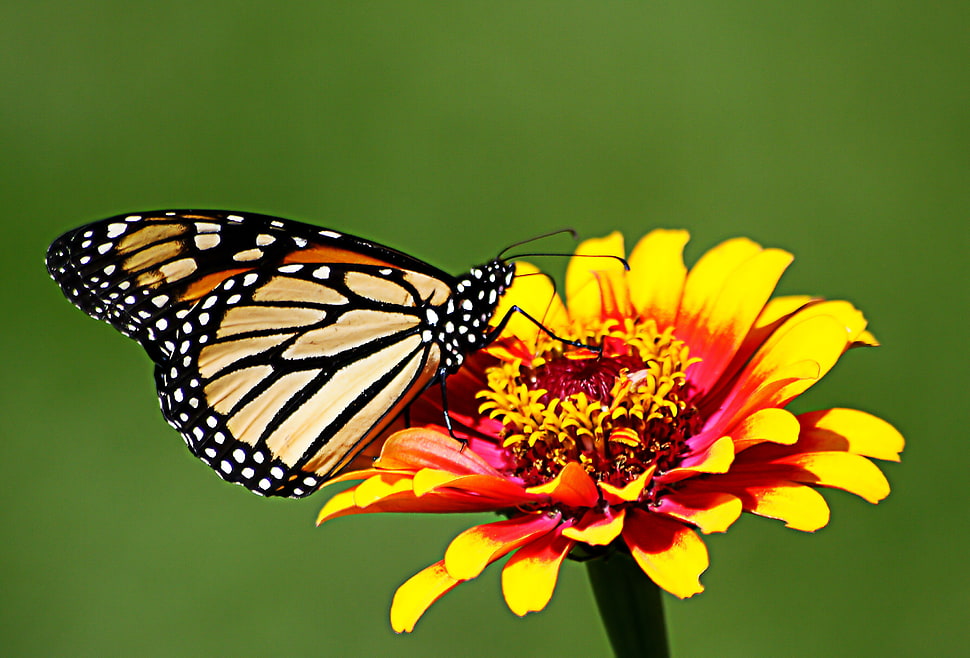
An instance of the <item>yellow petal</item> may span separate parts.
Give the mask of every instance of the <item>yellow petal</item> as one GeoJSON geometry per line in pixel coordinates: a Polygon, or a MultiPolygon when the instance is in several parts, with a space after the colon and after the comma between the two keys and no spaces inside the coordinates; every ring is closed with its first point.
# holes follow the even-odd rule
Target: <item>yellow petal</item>
{"type": "Polygon", "coordinates": [[[642,317],[655,320],[660,332],[675,322],[687,273],[683,258],[683,250],[689,239],[689,233],[684,230],[669,230],[657,229],[649,233],[641,239],[633,250],[629,258],[630,270],[628,277],[630,284],[630,294],[634,308],[642,317]]]}
{"type": "Polygon", "coordinates": [[[646,471],[639,476],[622,487],[618,487],[605,482],[601,482],[599,486],[604,493],[607,501],[611,504],[619,504],[623,502],[631,502],[639,500],[640,496],[648,483],[649,483],[656,469],[656,464],[649,467],[646,471]]]}
{"type": "Polygon", "coordinates": [[[765,249],[728,271],[721,272],[720,279],[703,281],[708,287],[704,290],[712,297],[699,307],[697,313],[689,317],[678,317],[676,335],[690,346],[692,356],[700,357],[701,361],[690,368],[691,382],[700,383],[702,390],[709,390],[717,384],[718,379],[730,363],[770,297],[779,279],[793,259],[790,253],[776,249],[765,249]]]}
{"type": "Polygon", "coordinates": [[[864,331],[854,340],[854,345],[874,347],[879,346],[880,343],[870,331],[864,331]]]}
{"type": "Polygon", "coordinates": [[[802,440],[813,451],[843,450],[852,453],[878,459],[898,462],[905,443],[903,436],[894,427],[884,420],[862,411],[843,408],[833,408],[799,415],[798,420],[801,426],[802,440]]]}
{"type": "Polygon", "coordinates": [[[643,571],[659,586],[679,598],[686,598],[704,590],[698,578],[709,565],[708,553],[705,545],[695,532],[681,523],[639,510],[635,509],[627,516],[628,520],[622,535],[634,558],[643,571]]]}
{"type": "Polygon", "coordinates": [[[736,238],[724,242],[706,252],[691,269],[687,276],[676,323],[678,327],[695,324],[695,320],[703,314],[708,306],[713,304],[728,274],[745,262],[762,251],[761,246],[746,238],[736,238]]]}
{"type": "Polygon", "coordinates": [[[624,508],[618,508],[609,516],[601,512],[591,510],[586,513],[578,524],[562,529],[563,536],[591,545],[597,545],[604,546],[609,544],[620,535],[624,524],[625,512],[624,508]]]}
{"type": "Polygon", "coordinates": [[[665,480],[675,481],[691,475],[703,473],[725,473],[729,471],[735,458],[734,444],[731,437],[724,436],[718,439],[706,450],[700,453],[686,457],[682,460],[683,466],[670,469],[663,475],[665,480]]]}
{"type": "Polygon", "coordinates": [[[614,301],[625,306],[618,310],[625,315],[629,315],[629,293],[626,282],[626,271],[622,263],[610,256],[625,257],[623,236],[618,232],[614,232],[603,238],[584,240],[576,250],[575,254],[581,257],[570,259],[566,275],[566,291],[570,317],[580,319],[601,317],[605,307],[614,301]]]}
{"type": "MultiPolygon", "coordinates": [[[[724,406],[746,409],[758,406],[782,406],[806,390],[828,372],[844,351],[847,336],[844,326],[829,316],[815,316],[774,334],[758,351],[747,368],[738,377],[740,386],[730,393],[724,406]],[[797,378],[774,390],[768,399],[758,399],[751,396],[750,385],[766,390],[771,382],[791,378],[795,372],[809,372],[810,376],[797,378]]],[[[737,418],[742,414],[732,409],[731,417],[737,418]]]]}
{"type": "Polygon", "coordinates": [[[393,597],[390,613],[391,626],[396,633],[411,632],[420,618],[431,605],[461,582],[450,576],[444,566],[444,562],[440,561],[421,571],[400,586],[393,597]]]}
{"type": "Polygon", "coordinates": [[[784,521],[787,527],[806,532],[813,532],[825,526],[829,522],[830,512],[824,497],[811,487],[793,484],[770,486],[752,486],[746,488],[746,510],[757,515],[784,521]]]}
{"type": "Polygon", "coordinates": [[[882,472],[874,464],[864,457],[848,453],[838,452],[821,452],[795,455],[776,462],[794,465],[808,472],[809,476],[792,478],[804,482],[842,489],[855,494],[872,503],[877,503],[886,497],[890,491],[889,484],[882,472]]]}
{"type": "MultiPolygon", "coordinates": [[[[568,318],[564,305],[553,287],[552,280],[532,264],[520,261],[516,263],[516,272],[512,285],[500,299],[492,318],[493,325],[501,321],[513,306],[517,306],[538,320],[547,328],[555,333],[567,324],[568,318]]],[[[515,336],[530,346],[535,344],[539,329],[536,324],[519,313],[513,313],[501,336],[515,336]]]]}
{"type": "Polygon", "coordinates": [[[759,331],[789,316],[815,299],[813,297],[805,295],[793,295],[789,296],[781,296],[770,299],[766,304],[764,308],[752,327],[752,332],[759,331]]]}
{"type": "Polygon", "coordinates": [[[736,452],[740,452],[754,445],[765,442],[769,442],[787,445],[793,445],[798,440],[800,430],[799,421],[788,410],[776,408],[765,408],[745,417],[733,428],[728,432],[733,438],[736,452]]]}
{"type": "Polygon", "coordinates": [[[358,507],[364,508],[389,496],[399,493],[413,490],[413,480],[410,474],[406,475],[389,473],[383,473],[367,479],[355,488],[355,501],[358,507]]]}
{"type": "Polygon", "coordinates": [[[329,520],[343,516],[358,509],[355,500],[355,495],[354,488],[339,492],[330,498],[321,510],[317,517],[316,524],[319,525],[329,520]]]}
{"type": "Polygon", "coordinates": [[[726,531],[742,514],[742,503],[739,498],[731,494],[719,492],[698,492],[696,493],[677,493],[664,496],[655,511],[685,521],[695,526],[706,534],[726,531]]]}
{"type": "Polygon", "coordinates": [[[806,305],[790,318],[788,322],[795,323],[800,322],[816,316],[828,316],[840,323],[846,331],[847,343],[854,341],[863,336],[867,323],[864,315],[849,302],[837,300],[819,301],[815,303],[806,305]]]}
{"type": "Polygon", "coordinates": [[[573,545],[572,541],[555,533],[550,534],[518,550],[508,561],[502,572],[502,587],[504,597],[511,611],[519,616],[544,609],[553,594],[562,562],[573,545]]]}
{"type": "Polygon", "coordinates": [[[526,515],[470,528],[458,535],[451,543],[445,552],[445,564],[450,574],[457,579],[464,580],[477,577],[487,565],[508,553],[544,535],[557,526],[561,517],[557,514],[552,516],[540,513],[526,515]]]}

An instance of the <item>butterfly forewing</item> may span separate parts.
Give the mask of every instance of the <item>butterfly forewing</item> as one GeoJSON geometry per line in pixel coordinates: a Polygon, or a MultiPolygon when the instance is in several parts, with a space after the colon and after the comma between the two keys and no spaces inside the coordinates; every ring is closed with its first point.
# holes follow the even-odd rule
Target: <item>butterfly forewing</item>
{"type": "Polygon", "coordinates": [[[166,211],[131,215],[122,215],[76,229],[56,240],[48,250],[48,270],[70,300],[88,315],[105,321],[142,343],[155,359],[164,348],[173,314],[183,313],[228,276],[289,262],[346,262],[404,268],[437,280],[449,281],[451,277],[433,267],[397,251],[355,237],[306,224],[263,215],[212,211],[166,211]]]}
{"type": "Polygon", "coordinates": [[[466,354],[483,346],[490,338],[489,323],[498,300],[512,280],[513,266],[496,260],[458,279],[399,251],[331,230],[263,215],[215,211],[162,211],[115,217],[68,232],[49,247],[47,265],[52,276],[75,306],[139,341],[155,362],[158,392],[164,416],[182,434],[191,451],[228,480],[265,495],[303,496],[341,469],[434,379],[458,370],[466,354]]]}

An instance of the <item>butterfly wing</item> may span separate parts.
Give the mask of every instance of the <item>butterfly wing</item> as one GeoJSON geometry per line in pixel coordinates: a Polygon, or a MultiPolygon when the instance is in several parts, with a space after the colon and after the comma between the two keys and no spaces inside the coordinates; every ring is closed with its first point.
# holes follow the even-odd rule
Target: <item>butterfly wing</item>
{"type": "Polygon", "coordinates": [[[194,211],[170,211],[113,218],[75,230],[56,240],[48,252],[48,268],[69,299],[88,314],[108,322],[143,345],[156,363],[156,378],[163,414],[182,434],[191,451],[225,478],[264,495],[303,496],[344,466],[396,416],[436,375],[442,355],[426,324],[428,312],[450,301],[452,278],[429,265],[388,248],[328,230],[266,216],[194,211]]]}
{"type": "Polygon", "coordinates": [[[70,301],[87,314],[105,321],[142,344],[156,362],[170,351],[174,322],[221,282],[234,275],[290,263],[342,263],[378,265],[402,269],[448,283],[453,277],[425,263],[396,250],[349,235],[307,224],[259,214],[218,211],[175,210],[116,216],[66,233],[51,244],[47,256],[48,270],[70,301]]]}
{"type": "Polygon", "coordinates": [[[193,452],[225,478],[265,495],[304,496],[349,462],[435,377],[440,361],[439,347],[425,336],[424,308],[419,293],[401,270],[355,265],[289,264],[268,272],[253,272],[229,277],[195,305],[177,327],[175,355],[157,367],[156,378],[164,416],[180,431],[193,452]]]}

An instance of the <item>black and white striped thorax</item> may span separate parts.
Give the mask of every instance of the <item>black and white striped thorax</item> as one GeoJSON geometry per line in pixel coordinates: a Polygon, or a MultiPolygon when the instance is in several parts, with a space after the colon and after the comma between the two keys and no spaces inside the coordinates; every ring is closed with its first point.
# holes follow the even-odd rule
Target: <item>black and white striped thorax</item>
{"type": "Polygon", "coordinates": [[[475,268],[455,282],[452,295],[442,307],[429,307],[425,309],[425,319],[428,326],[424,329],[422,337],[424,341],[437,343],[442,351],[441,368],[450,373],[457,371],[464,362],[465,355],[485,346],[493,336],[489,325],[499,300],[512,283],[516,265],[500,260],[494,260],[475,268]]]}

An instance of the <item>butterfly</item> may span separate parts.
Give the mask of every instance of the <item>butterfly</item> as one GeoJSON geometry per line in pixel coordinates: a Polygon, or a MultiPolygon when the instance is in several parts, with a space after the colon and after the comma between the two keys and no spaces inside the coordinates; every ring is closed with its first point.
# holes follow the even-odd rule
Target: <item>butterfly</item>
{"type": "Polygon", "coordinates": [[[154,362],[157,391],[163,416],[182,436],[191,452],[226,479],[264,496],[305,497],[345,467],[424,390],[459,369],[467,355],[485,346],[498,335],[505,323],[490,324],[500,299],[512,282],[516,266],[498,257],[457,278],[407,254],[348,234],[266,215],[220,211],[174,210],[121,215],[76,228],[53,241],[47,253],[47,269],[69,300],[88,315],[107,322],[141,344],[154,362]]]}

